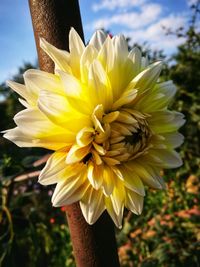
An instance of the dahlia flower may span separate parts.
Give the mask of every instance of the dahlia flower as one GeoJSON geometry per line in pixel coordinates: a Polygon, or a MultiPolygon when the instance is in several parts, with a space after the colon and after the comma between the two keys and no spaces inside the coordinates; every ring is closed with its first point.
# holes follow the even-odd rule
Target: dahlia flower
{"type": "Polygon", "coordinates": [[[76,31],[72,28],[69,34],[69,52],[57,49],[42,38],[40,42],[41,47],[51,58],[55,63],[55,75],[38,70],[29,70],[24,73],[25,86],[9,80],[8,85],[21,96],[19,100],[26,108],[13,117],[17,127],[6,131],[5,137],[21,147],[43,147],[54,151],[48,160],[39,177],[39,183],[45,185],[56,184],[52,199],[53,206],[63,206],[79,202],[84,217],[89,224],[94,224],[104,210],[108,212],[116,225],[121,228],[124,208],[131,210],[134,214],[141,214],[145,192],[145,185],[158,189],[166,187],[160,174],[160,169],[179,167],[182,163],[180,157],[174,149],[183,143],[183,136],[176,131],[184,124],[183,114],[168,110],[167,107],[177,90],[171,81],[160,82],[159,77],[163,63],[159,61],[149,65],[148,61],[141,56],[141,51],[136,47],[129,52],[125,37],[121,35],[112,38],[101,31],[97,31],[92,37],[89,43],[85,46],[76,31]]]}

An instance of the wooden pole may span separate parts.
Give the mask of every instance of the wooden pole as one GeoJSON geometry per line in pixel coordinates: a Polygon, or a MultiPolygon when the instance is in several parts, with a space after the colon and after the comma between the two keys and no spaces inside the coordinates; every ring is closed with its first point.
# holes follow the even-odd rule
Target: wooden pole
{"type": "MultiPolygon", "coordinates": [[[[88,225],[84,218],[80,209],[79,202],[66,207],[66,211],[70,230],[74,253],[77,267],[119,267],[119,263],[113,222],[112,221],[106,212],[104,212],[97,222],[93,225],[88,225]]],[[[74,27],[84,41],[79,5],[77,0],[29,0],[30,9],[34,32],[38,55],[40,69],[49,72],[53,73],[54,69],[54,63],[39,46],[39,38],[41,37],[45,38],[48,42],[60,49],[68,50],[69,46],[68,41],[68,34],[71,27],[74,27]]]]}

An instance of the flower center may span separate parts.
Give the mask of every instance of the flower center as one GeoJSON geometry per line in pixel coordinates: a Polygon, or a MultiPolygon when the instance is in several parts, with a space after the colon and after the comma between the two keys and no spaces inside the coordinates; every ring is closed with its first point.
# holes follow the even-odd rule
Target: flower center
{"type": "Polygon", "coordinates": [[[82,161],[83,161],[84,164],[88,164],[86,163],[91,159],[92,155],[91,151],[90,153],[89,153],[84,157],[82,161]]]}
{"type": "MultiPolygon", "coordinates": [[[[110,142],[111,144],[110,149],[112,150],[116,150],[120,152],[121,153],[114,158],[119,159],[120,159],[120,163],[122,161],[128,161],[139,156],[140,155],[145,153],[148,149],[149,140],[151,136],[151,133],[147,123],[145,115],[141,114],[131,114],[127,112],[127,119],[122,122],[121,121],[119,127],[121,125],[122,129],[120,132],[120,127],[118,132],[117,135],[119,135],[119,139],[114,139],[117,138],[111,135],[110,142]],[[130,131],[126,133],[125,134],[124,129],[130,131]],[[118,142],[116,141],[121,140],[118,142]],[[129,121],[128,119],[129,116],[129,121]],[[132,118],[132,123],[131,121],[132,118]]],[[[113,122],[114,130],[116,126],[116,121],[114,124],[113,122]]],[[[112,123],[111,125],[111,130],[112,128],[112,123]]]]}
{"type": "Polygon", "coordinates": [[[143,131],[142,133],[141,129],[139,129],[137,133],[133,133],[133,135],[129,136],[125,136],[125,139],[124,140],[126,144],[135,145],[142,140],[143,131]]]}
{"type": "Polygon", "coordinates": [[[92,140],[90,144],[91,148],[87,155],[86,155],[82,161],[86,164],[91,160],[96,160],[97,165],[103,162],[107,163],[109,165],[114,165],[119,164],[123,162],[129,161],[147,152],[152,134],[148,126],[147,117],[150,115],[140,113],[139,111],[135,111],[131,109],[122,109],[119,111],[114,111],[107,114],[104,114],[102,106],[99,105],[95,110],[92,116],[92,118],[94,125],[94,129],[93,133],[90,133],[90,137],[92,140]]]}

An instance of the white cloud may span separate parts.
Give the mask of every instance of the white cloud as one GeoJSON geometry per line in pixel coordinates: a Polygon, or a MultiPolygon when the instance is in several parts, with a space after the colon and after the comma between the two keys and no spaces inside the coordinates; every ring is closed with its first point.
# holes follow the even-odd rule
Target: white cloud
{"type": "Polygon", "coordinates": [[[121,13],[107,17],[101,18],[93,22],[93,28],[97,29],[102,28],[108,28],[113,25],[119,25],[124,26],[131,29],[135,29],[143,27],[153,22],[158,18],[162,11],[162,9],[160,5],[156,4],[147,4],[144,6],[142,6],[139,12],[135,12],[133,11],[131,12],[121,13]]]}
{"type": "Polygon", "coordinates": [[[192,6],[191,5],[197,4],[198,0],[187,0],[187,1],[188,6],[192,6]]]}
{"type": "Polygon", "coordinates": [[[96,12],[97,11],[104,9],[109,10],[113,10],[117,8],[129,8],[133,7],[138,6],[146,2],[146,0],[103,0],[98,3],[94,3],[92,6],[92,10],[96,12]]]}
{"type": "Polygon", "coordinates": [[[174,50],[179,45],[184,42],[184,38],[178,38],[174,35],[168,35],[166,36],[164,29],[163,31],[163,26],[170,29],[175,30],[179,27],[180,27],[186,24],[187,18],[181,15],[171,15],[167,17],[166,17],[151,25],[145,28],[139,29],[135,31],[129,31],[125,32],[125,35],[129,36],[131,39],[132,43],[138,42],[141,43],[145,41],[147,41],[151,48],[164,50],[170,52],[174,50]]]}
{"type": "MultiPolygon", "coordinates": [[[[163,26],[174,31],[180,27],[187,25],[188,19],[188,13],[169,13],[169,8],[160,3],[156,3],[152,0],[102,0],[95,3],[92,7],[95,12],[105,9],[104,15],[97,18],[91,23],[87,25],[88,29],[92,30],[102,28],[108,29],[115,32],[119,29],[120,33],[124,33],[126,36],[131,38],[132,43],[137,43],[142,44],[147,41],[149,48],[155,49],[159,49],[164,50],[168,55],[175,51],[177,46],[184,42],[184,38],[178,38],[174,35],[167,35],[163,27],[163,26]]],[[[195,3],[198,0],[185,0],[186,3],[191,4],[195,3]]]]}

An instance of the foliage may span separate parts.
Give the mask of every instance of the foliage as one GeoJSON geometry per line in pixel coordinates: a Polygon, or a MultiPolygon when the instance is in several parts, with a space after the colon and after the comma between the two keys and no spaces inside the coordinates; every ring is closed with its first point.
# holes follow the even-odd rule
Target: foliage
{"type": "Polygon", "coordinates": [[[2,204],[2,213],[6,215],[1,220],[1,244],[0,249],[2,254],[1,255],[0,263],[4,266],[10,266],[14,267],[21,266],[30,267],[41,266],[50,266],[54,267],[61,266],[67,266],[74,267],[74,263],[71,244],[68,227],[66,226],[65,217],[62,210],[58,209],[52,209],[50,198],[52,193],[50,188],[43,189],[34,181],[22,182],[18,185],[12,180],[8,190],[8,181],[3,180],[1,186],[3,188],[3,192],[2,196],[4,200],[2,204]],[[12,200],[8,199],[11,192],[12,194],[12,200]]]}
{"type": "MultiPolygon", "coordinates": [[[[177,98],[173,105],[173,109],[179,110],[185,114],[187,122],[182,131],[185,137],[185,142],[181,149],[184,165],[179,169],[162,173],[166,181],[168,189],[164,191],[149,191],[145,199],[144,211],[140,217],[127,212],[124,221],[123,229],[117,232],[117,237],[121,267],[128,267],[136,266],[145,267],[181,267],[190,266],[195,267],[200,266],[200,210],[198,206],[200,198],[199,168],[200,162],[200,50],[200,36],[197,28],[199,13],[199,0],[193,7],[193,15],[188,28],[182,28],[174,33],[168,30],[167,34],[175,34],[179,37],[185,37],[185,43],[179,47],[177,53],[173,58],[174,64],[166,69],[163,75],[174,80],[178,88],[177,98]]],[[[0,162],[0,198],[0,266],[7,267],[15,267],[19,266],[30,267],[40,266],[57,267],[75,267],[69,233],[63,209],[52,208],[50,199],[52,192],[52,187],[41,187],[36,182],[36,177],[45,161],[45,156],[48,152],[41,149],[20,149],[1,138],[0,145],[1,153],[0,162]],[[38,160],[44,155],[44,160],[38,160]]],[[[0,102],[0,110],[2,117],[0,128],[5,129],[13,127],[12,117],[22,108],[18,103],[16,94],[11,92],[4,83],[0,88],[4,100],[0,102]]],[[[21,82],[23,70],[33,66],[25,65],[16,76],[15,80],[21,82]]],[[[151,59],[156,56],[152,52],[151,59]]]]}

